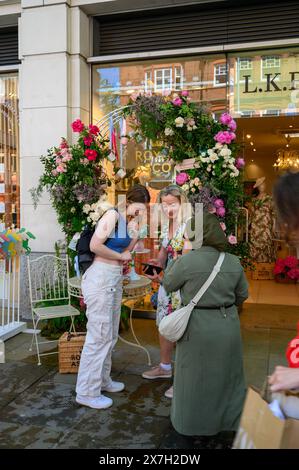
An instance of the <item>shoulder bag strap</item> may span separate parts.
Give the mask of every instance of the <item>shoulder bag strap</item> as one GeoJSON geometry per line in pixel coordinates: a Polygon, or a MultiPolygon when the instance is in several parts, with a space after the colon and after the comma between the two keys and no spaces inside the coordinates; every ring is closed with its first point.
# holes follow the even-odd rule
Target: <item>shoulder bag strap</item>
{"type": "Polygon", "coordinates": [[[200,299],[210,286],[217,275],[219,273],[220,269],[225,257],[225,253],[221,252],[219,256],[218,260],[212,271],[212,272],[209,277],[204,284],[203,284],[198,292],[190,302],[193,306],[194,307],[196,306],[200,299]]]}

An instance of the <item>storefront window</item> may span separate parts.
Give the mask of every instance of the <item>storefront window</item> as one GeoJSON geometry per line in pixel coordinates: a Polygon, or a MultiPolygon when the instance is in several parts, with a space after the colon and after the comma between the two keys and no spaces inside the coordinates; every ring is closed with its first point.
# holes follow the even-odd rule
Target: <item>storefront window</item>
{"type": "Polygon", "coordinates": [[[0,75],[0,108],[1,112],[0,117],[0,230],[12,225],[20,227],[20,202],[19,179],[19,128],[18,95],[18,78],[15,74],[0,75]]]}
{"type": "MultiPolygon", "coordinates": [[[[171,91],[188,90],[192,100],[205,107],[217,117],[227,109],[227,86],[228,80],[227,67],[225,55],[213,55],[209,56],[176,58],[169,60],[164,59],[155,61],[133,62],[108,65],[94,65],[93,70],[93,123],[100,122],[103,129],[108,130],[109,114],[110,113],[127,104],[131,94],[143,91],[150,93],[164,93],[171,91]]],[[[165,156],[161,155],[155,143],[145,142],[139,146],[129,142],[126,155],[122,155],[124,159],[127,170],[134,170],[138,173],[142,172],[145,165],[150,169],[150,178],[152,182],[156,182],[158,186],[172,180],[173,174],[165,156]]],[[[118,125],[116,117],[112,125],[118,125]]],[[[121,129],[116,132],[120,135],[121,129]]]]}
{"type": "Polygon", "coordinates": [[[229,54],[228,58],[230,81],[230,91],[229,108],[235,117],[252,117],[297,115],[299,111],[299,48],[293,48],[288,50],[258,51],[233,54],[229,54]]]}

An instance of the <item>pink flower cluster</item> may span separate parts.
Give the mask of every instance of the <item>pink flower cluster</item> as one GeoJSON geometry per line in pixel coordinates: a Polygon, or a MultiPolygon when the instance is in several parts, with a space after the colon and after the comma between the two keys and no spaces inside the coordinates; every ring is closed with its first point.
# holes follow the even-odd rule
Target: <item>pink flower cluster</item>
{"type": "Polygon", "coordinates": [[[289,256],[284,259],[280,258],[277,259],[274,269],[274,274],[277,276],[284,277],[288,276],[287,277],[294,280],[298,280],[299,278],[299,262],[297,258],[292,256],[289,256]]]}
{"type": "Polygon", "coordinates": [[[183,172],[181,173],[179,173],[176,177],[176,183],[181,186],[186,183],[189,179],[189,175],[187,173],[183,172]]]}
{"type": "Polygon", "coordinates": [[[245,160],[242,158],[238,157],[236,160],[235,165],[238,170],[242,169],[243,167],[244,169],[245,164],[245,160]]]}
{"type": "Polygon", "coordinates": [[[216,210],[216,214],[220,217],[222,218],[225,217],[226,211],[225,207],[224,206],[224,201],[222,199],[218,198],[214,201],[214,206],[216,210]]]}
{"type": "Polygon", "coordinates": [[[189,94],[190,93],[186,90],[184,90],[180,92],[180,96],[176,96],[172,101],[172,104],[175,106],[180,106],[182,105],[184,101],[183,100],[181,97],[187,98],[189,94]]]}
{"type": "Polygon", "coordinates": [[[67,162],[71,161],[72,159],[72,155],[68,147],[67,141],[63,138],[59,147],[59,151],[57,152],[55,161],[56,167],[56,169],[52,170],[52,176],[56,176],[61,173],[65,173],[67,170],[67,162]]]}
{"type": "Polygon", "coordinates": [[[214,140],[222,144],[231,144],[232,141],[236,138],[236,134],[234,132],[228,131],[220,131],[214,136],[214,140]]]}
{"type": "Polygon", "coordinates": [[[234,132],[236,130],[237,126],[236,122],[234,120],[230,114],[228,113],[223,113],[220,118],[221,125],[222,124],[228,126],[230,130],[234,132]]]}

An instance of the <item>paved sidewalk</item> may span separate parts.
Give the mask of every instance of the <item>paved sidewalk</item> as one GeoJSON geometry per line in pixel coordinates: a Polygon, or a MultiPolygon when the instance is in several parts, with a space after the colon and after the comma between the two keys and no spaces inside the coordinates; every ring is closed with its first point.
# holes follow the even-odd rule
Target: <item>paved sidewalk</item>
{"type": "MultiPolygon", "coordinates": [[[[21,334],[6,343],[6,364],[0,364],[0,448],[87,448],[104,449],[117,448],[121,449],[142,448],[155,449],[230,448],[233,436],[231,432],[212,437],[187,438],[176,433],[172,427],[169,420],[170,400],[164,397],[164,393],[171,384],[170,379],[149,381],[142,378],[141,374],[147,367],[145,354],[140,350],[127,345],[119,341],[113,356],[113,378],[126,384],[125,391],[113,395],[114,407],[99,411],[79,406],[75,402],[75,391],[76,375],[58,373],[57,360],[56,355],[43,358],[43,366],[37,366],[36,357],[27,351],[32,336],[25,334],[21,334]]],[[[263,328],[247,329],[245,324],[242,331],[244,342],[244,360],[247,382],[261,388],[265,378],[277,363],[285,364],[284,353],[287,342],[294,336],[295,330],[263,328]]],[[[134,319],[137,336],[142,338],[142,343],[149,348],[154,365],[159,361],[159,353],[156,328],[153,320],[134,319]]],[[[124,335],[130,339],[130,331],[124,335]]]]}

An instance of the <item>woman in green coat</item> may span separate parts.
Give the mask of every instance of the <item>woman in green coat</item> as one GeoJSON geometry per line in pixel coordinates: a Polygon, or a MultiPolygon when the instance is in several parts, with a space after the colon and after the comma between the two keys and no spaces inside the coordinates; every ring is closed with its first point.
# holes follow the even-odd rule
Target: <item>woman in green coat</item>
{"type": "MultiPolygon", "coordinates": [[[[187,329],[176,347],[174,390],[171,412],[172,424],[177,432],[188,436],[214,435],[222,431],[237,430],[245,396],[245,384],[243,370],[242,345],[239,319],[237,307],[248,297],[248,284],[242,267],[238,258],[232,254],[226,253],[221,269],[213,282],[201,299],[191,315],[187,329]]],[[[216,217],[211,214],[204,214],[203,223],[203,241],[202,246],[173,261],[166,270],[163,280],[163,285],[167,292],[181,290],[182,304],[187,305],[208,278],[219,257],[219,252],[228,250],[226,238],[216,217]]]]}

